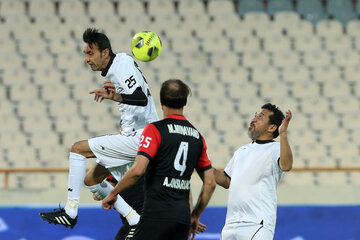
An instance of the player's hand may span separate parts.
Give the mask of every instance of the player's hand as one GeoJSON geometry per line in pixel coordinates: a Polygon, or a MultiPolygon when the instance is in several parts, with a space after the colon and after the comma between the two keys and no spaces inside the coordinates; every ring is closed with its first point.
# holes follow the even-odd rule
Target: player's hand
{"type": "Polygon", "coordinates": [[[114,195],[110,193],[110,194],[107,195],[105,199],[103,199],[102,204],[102,208],[106,210],[108,210],[114,207],[114,205],[117,199],[117,195],[114,195]]]}
{"type": "Polygon", "coordinates": [[[97,195],[93,193],[93,195],[92,195],[94,200],[97,201],[101,201],[101,200],[97,195]]]}
{"type": "Polygon", "coordinates": [[[286,133],[289,123],[292,117],[292,114],[290,110],[289,109],[286,113],[285,117],[282,122],[280,126],[279,127],[279,134],[286,133]]]}
{"type": "Polygon", "coordinates": [[[108,91],[111,91],[116,92],[116,90],[115,86],[111,81],[107,80],[103,83],[103,88],[108,91]]]}
{"type": "Polygon", "coordinates": [[[197,229],[197,233],[196,231],[197,235],[199,232],[205,232],[207,227],[206,225],[200,222],[199,223],[198,228],[197,229]]]}
{"type": "Polygon", "coordinates": [[[94,90],[88,93],[91,94],[95,94],[94,99],[94,101],[98,102],[102,102],[104,98],[105,99],[113,99],[115,92],[110,90],[102,89],[98,89],[94,90]]]}
{"type": "Polygon", "coordinates": [[[193,216],[191,216],[191,221],[190,228],[189,232],[188,239],[192,239],[191,240],[195,239],[196,234],[199,233],[198,228],[199,230],[200,221],[199,223],[199,218],[197,218],[193,216]]]}

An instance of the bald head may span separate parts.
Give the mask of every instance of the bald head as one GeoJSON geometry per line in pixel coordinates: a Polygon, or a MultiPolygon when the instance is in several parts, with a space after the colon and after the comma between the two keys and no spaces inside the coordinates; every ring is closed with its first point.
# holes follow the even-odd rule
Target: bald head
{"type": "Polygon", "coordinates": [[[183,107],[185,106],[187,102],[187,98],[191,92],[190,88],[184,83],[181,80],[177,79],[169,79],[162,84],[160,92],[160,98],[161,104],[174,109],[178,109],[183,107]]]}

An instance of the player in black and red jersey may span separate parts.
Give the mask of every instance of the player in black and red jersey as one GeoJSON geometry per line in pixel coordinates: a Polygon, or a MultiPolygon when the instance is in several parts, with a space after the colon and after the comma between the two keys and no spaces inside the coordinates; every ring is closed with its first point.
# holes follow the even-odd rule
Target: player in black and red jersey
{"type": "Polygon", "coordinates": [[[164,82],[161,87],[160,96],[164,119],[147,125],[144,130],[140,139],[138,154],[133,166],[129,169],[121,180],[104,200],[102,204],[104,209],[112,208],[118,194],[135,183],[145,173],[145,200],[142,216],[132,239],[163,239],[182,240],[188,238],[189,233],[195,236],[201,214],[209,202],[216,185],[210,161],[206,152],[207,148],[204,139],[196,129],[183,115],[183,108],[186,104],[190,91],[189,87],[180,80],[171,79],[164,82]],[[189,196],[190,190],[190,179],[195,167],[203,182],[203,186],[194,209],[190,212],[189,196]]]}

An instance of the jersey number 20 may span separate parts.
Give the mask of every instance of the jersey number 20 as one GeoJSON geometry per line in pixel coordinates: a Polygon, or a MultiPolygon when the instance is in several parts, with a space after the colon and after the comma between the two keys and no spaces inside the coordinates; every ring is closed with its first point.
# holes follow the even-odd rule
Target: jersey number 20
{"type": "Polygon", "coordinates": [[[181,142],[175,158],[174,163],[174,168],[178,171],[180,171],[180,176],[182,176],[186,169],[186,163],[188,151],[188,142],[181,142]]]}

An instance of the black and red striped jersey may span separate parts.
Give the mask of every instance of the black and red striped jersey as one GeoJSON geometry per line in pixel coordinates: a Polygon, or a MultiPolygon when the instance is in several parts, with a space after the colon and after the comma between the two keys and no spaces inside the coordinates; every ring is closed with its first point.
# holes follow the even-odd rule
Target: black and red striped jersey
{"type": "Polygon", "coordinates": [[[144,130],[140,139],[138,154],[146,156],[150,161],[146,172],[145,185],[145,199],[143,213],[143,219],[157,219],[170,220],[187,224],[191,223],[190,222],[189,193],[190,187],[190,179],[195,167],[198,172],[204,171],[211,168],[211,163],[208,157],[206,144],[204,139],[198,131],[184,116],[176,115],[171,115],[164,119],[147,125],[144,130]]]}

